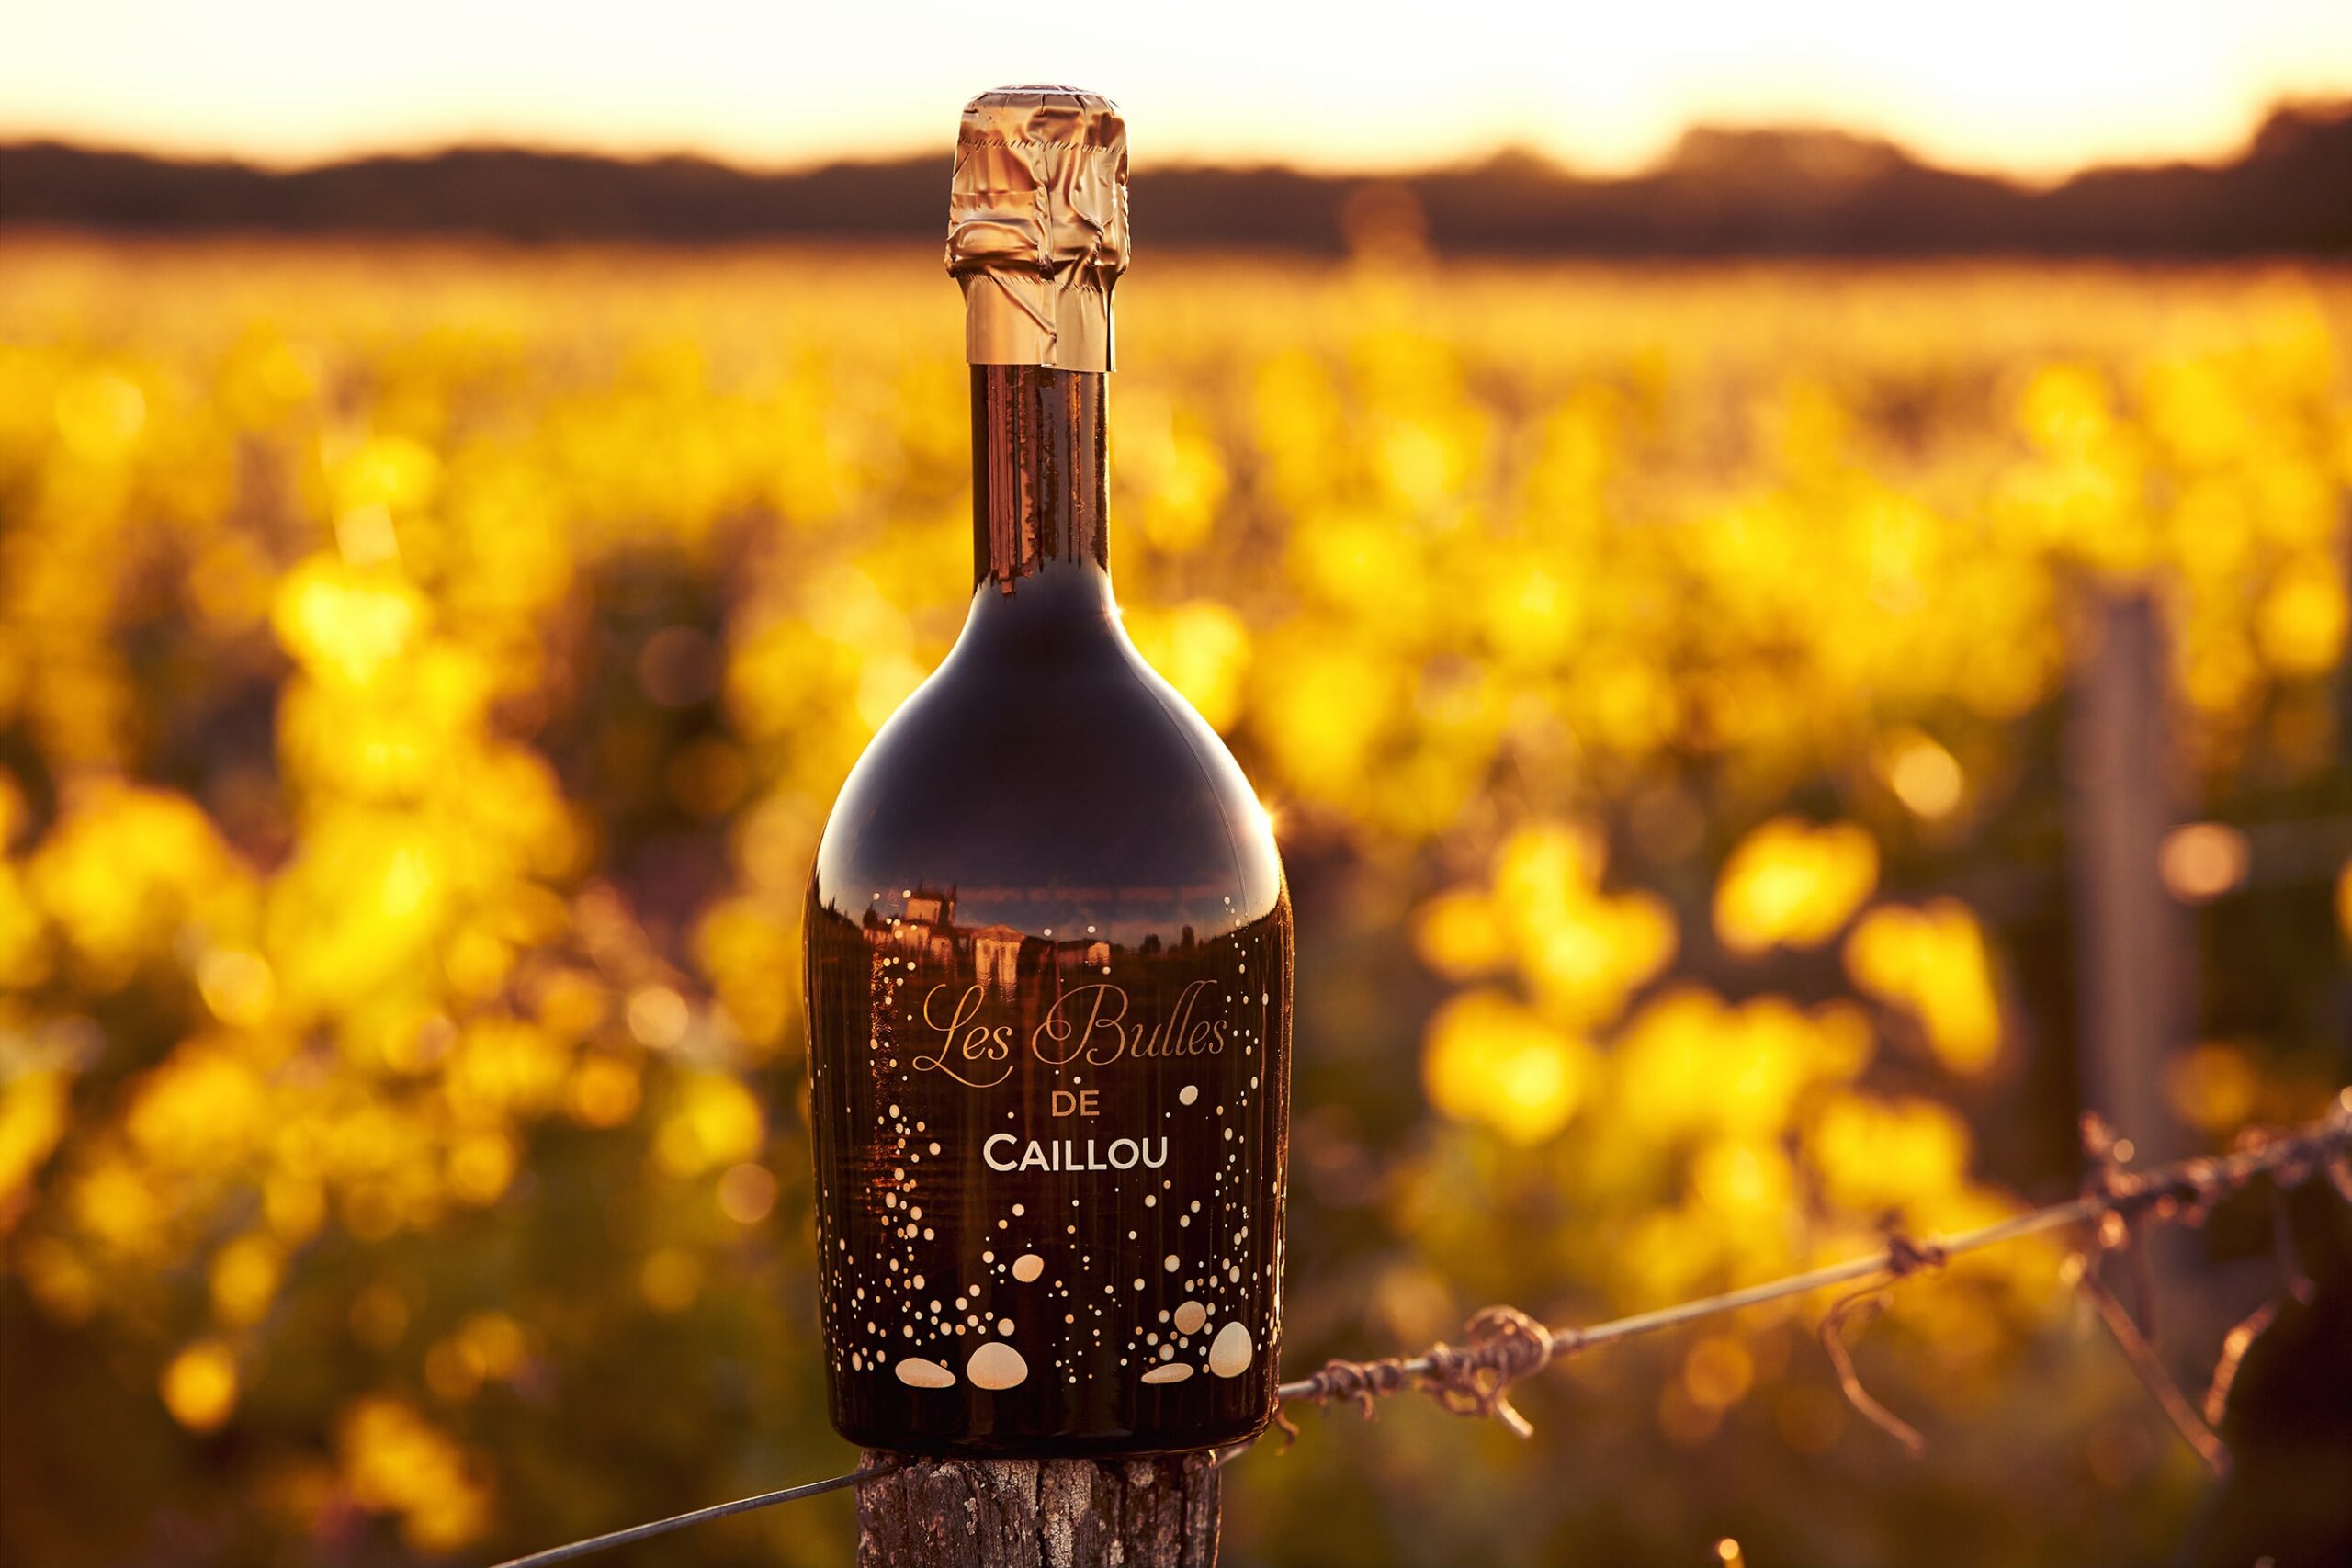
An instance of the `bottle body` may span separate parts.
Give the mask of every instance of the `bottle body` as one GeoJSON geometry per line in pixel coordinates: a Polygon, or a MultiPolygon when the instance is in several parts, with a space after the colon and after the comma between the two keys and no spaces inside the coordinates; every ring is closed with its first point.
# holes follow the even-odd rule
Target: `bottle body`
{"type": "Polygon", "coordinates": [[[976,373],[976,576],[973,611],[953,653],[878,735],[846,783],[822,839],[807,907],[806,970],[822,1307],[834,1425],[862,1446],[922,1452],[1042,1456],[1182,1450],[1242,1440],[1261,1430],[1273,1411],[1289,1077],[1290,909],[1269,822],[1221,740],[1139,658],[1116,621],[1100,530],[1101,376],[995,366],[976,373]]]}

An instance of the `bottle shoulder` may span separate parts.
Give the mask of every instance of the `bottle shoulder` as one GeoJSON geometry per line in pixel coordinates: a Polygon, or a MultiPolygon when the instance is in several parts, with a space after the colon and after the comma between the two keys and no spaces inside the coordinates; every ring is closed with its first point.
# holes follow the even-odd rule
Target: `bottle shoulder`
{"type": "Polygon", "coordinates": [[[1048,908],[1105,902],[1069,897],[1071,889],[1113,895],[1112,902],[1165,904],[1159,917],[1259,918],[1283,898],[1282,874],[1270,824],[1238,764],[1216,731],[1145,661],[1113,622],[1094,646],[1032,660],[961,644],[877,733],[844,784],[822,836],[814,879],[819,901],[854,908],[887,886],[957,886],[1021,890],[1036,924],[1048,923],[1048,908]]]}

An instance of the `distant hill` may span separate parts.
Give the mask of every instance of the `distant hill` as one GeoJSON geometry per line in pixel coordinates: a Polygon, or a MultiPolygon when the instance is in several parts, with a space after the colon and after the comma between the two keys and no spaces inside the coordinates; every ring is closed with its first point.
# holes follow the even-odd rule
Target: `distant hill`
{"type": "MultiPolygon", "coordinates": [[[[1147,165],[1134,177],[1142,243],[1339,251],[1368,233],[1410,231],[1445,254],[1644,255],[1806,254],[1846,256],[2002,253],[2202,257],[2266,253],[2352,254],[2352,103],[2278,108],[2238,158],[2224,164],[2100,168],[2043,190],[1925,164],[1893,144],[1831,131],[1691,131],[1659,168],[1625,178],[1582,178],[1532,155],[1509,152],[1471,166],[1372,181],[1282,169],[1147,165]]],[[[699,243],[786,238],[931,238],[943,234],[946,165],[937,157],[764,174],[692,156],[636,160],[497,147],[368,157],[287,172],[38,141],[0,145],[0,225],[55,225],[153,233],[220,231],[478,235],[524,241],[593,239],[699,243]]]]}

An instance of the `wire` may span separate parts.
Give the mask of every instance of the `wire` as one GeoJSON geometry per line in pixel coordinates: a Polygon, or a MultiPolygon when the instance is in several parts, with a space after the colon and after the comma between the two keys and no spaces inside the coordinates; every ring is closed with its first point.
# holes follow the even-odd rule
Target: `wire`
{"type": "Polygon", "coordinates": [[[507,1560],[494,1568],[542,1568],[599,1551],[656,1537],[684,1528],[739,1514],[860,1485],[891,1472],[906,1462],[900,1460],[888,1460],[860,1470],[685,1513],[507,1560]]]}
{"type": "Polygon", "coordinates": [[[2280,1132],[2253,1133],[2231,1154],[2128,1171],[2099,1155],[2094,1188],[2075,1199],[2020,1213],[1975,1229],[1921,1243],[1895,1233],[1881,1252],[1737,1290],[1586,1326],[1546,1329],[1548,1355],[1529,1362],[1506,1337],[1481,1339],[1475,1319],[1468,1348],[1437,1346],[1419,1355],[1363,1362],[1336,1359],[1312,1376],[1280,1385],[1277,1397],[1293,1402],[1356,1401],[1369,1410],[1374,1398],[1413,1389],[1432,1393],[1451,1410],[1481,1415],[1495,1412],[1497,1390],[1529,1369],[1594,1345],[1629,1338],[1773,1301],[1868,1280],[1898,1280],[1953,1257],[2111,1215],[2165,1220],[2183,1218],[2269,1174],[2291,1185],[2323,1166],[2334,1177],[2352,1151],[2352,1088],[2339,1093],[2331,1114],[2307,1125],[2280,1132]]]}
{"type": "MultiPolygon", "coordinates": [[[[1781,1279],[1581,1327],[1549,1329],[1510,1308],[1490,1308],[1473,1320],[1471,1344],[1369,1362],[1332,1361],[1314,1376],[1279,1385],[1278,1399],[1297,1402],[1360,1401],[1369,1412],[1374,1396],[1420,1387],[1458,1413],[1501,1416],[1525,1435],[1506,1397],[1510,1382],[1559,1356],[1825,1288],[1872,1280],[1896,1282],[1960,1255],[2112,1215],[2167,1220],[2185,1217],[2267,1175],[2290,1186],[2323,1168],[2352,1201],[2352,1178],[2341,1168],[2352,1151],[2352,1089],[2346,1089],[2329,1116],[2297,1129],[2251,1135],[2233,1153],[2139,1170],[2124,1170],[2103,1153],[2109,1143],[2086,1135],[2101,1153],[2093,1188],[2082,1195],[1947,1237],[1922,1242],[1894,1233],[1883,1251],[1781,1279]]],[[[494,1568],[541,1568],[718,1518],[865,1484],[911,1462],[903,1457],[872,1455],[857,1471],[675,1516],[508,1560],[494,1568]]],[[[1242,1450],[1220,1453],[1220,1464],[1242,1450]]]]}

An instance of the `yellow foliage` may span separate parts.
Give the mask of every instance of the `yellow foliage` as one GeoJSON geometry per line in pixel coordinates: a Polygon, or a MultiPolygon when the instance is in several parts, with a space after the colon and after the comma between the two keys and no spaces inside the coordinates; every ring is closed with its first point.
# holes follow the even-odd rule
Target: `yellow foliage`
{"type": "Polygon", "coordinates": [[[520,1019],[492,1017],[480,1019],[462,1031],[441,1074],[451,1108],[461,1120],[480,1123],[513,1115],[539,1115],[556,1105],[572,1061],[571,1043],[520,1019]]]}
{"type": "Polygon", "coordinates": [[[701,919],[695,932],[695,955],[731,1025],[755,1047],[770,1050],[781,1041],[797,1014],[799,1000],[797,968],[775,963],[775,953],[794,949],[798,940],[798,910],[778,899],[753,896],[726,899],[712,906],[701,919]]]}
{"type": "Polygon", "coordinates": [[[58,1143],[67,1129],[69,1077],[61,1071],[28,1072],[0,1085],[0,1233],[5,1233],[12,1201],[27,1186],[32,1174],[58,1143]]]}
{"type": "Polygon", "coordinates": [[[252,1059],[221,1039],[212,1038],[185,1042],[136,1085],[125,1125],[135,1145],[160,1165],[187,1170],[230,1163],[244,1156],[264,1129],[268,1110],[266,1088],[252,1059]]]}
{"type": "Polygon", "coordinates": [[[2315,552],[2297,557],[2286,565],[2262,602],[2256,624],[2256,638],[2268,666],[2289,676],[2318,676],[2334,668],[2344,657],[2347,627],[2352,622],[2352,602],[2348,602],[2344,564],[2315,552]]]}
{"type": "Polygon", "coordinates": [[[1605,894],[1599,884],[1606,863],[1596,835],[1556,822],[1519,829],[1503,842],[1495,854],[1491,886],[1485,890],[1459,888],[1440,895],[1417,912],[1416,946],[1439,973],[1464,978],[1511,964],[1544,1014],[1570,1030],[1588,1028],[1615,1017],[1631,993],[1666,965],[1676,949],[1676,931],[1666,903],[1646,893],[1605,894]]]}
{"type": "Polygon", "coordinates": [[[425,1356],[425,1377],[434,1393],[453,1403],[470,1397],[483,1383],[512,1379],[520,1369],[527,1349],[526,1335],[515,1320],[504,1314],[495,1312],[472,1314],[451,1335],[431,1347],[425,1356]]]}
{"type": "MultiPolygon", "coordinates": [[[[395,1517],[417,1552],[480,1542],[495,1494],[458,1438],[498,1385],[627,1314],[687,1314],[750,1279],[725,1253],[806,1218],[796,1079],[797,912],[824,808],[860,748],[951,642],[967,600],[968,429],[952,298],[927,258],[410,253],[225,244],[132,253],[57,239],[0,245],[0,725],[23,746],[0,778],[0,1224],[34,1308],[162,1364],[163,1412],[192,1432],[236,1422],[286,1324],[317,1305],[428,1406],[338,1389],[340,1483],[301,1481],[305,1519],[352,1501],[395,1517]],[[650,1242],[602,1299],[489,1310],[481,1288],[401,1260],[557,1211],[514,1200],[545,1143],[623,1166],[650,1242]],[[646,852],[682,821],[712,848],[683,908],[646,852]],[[709,663],[682,685],[645,657],[662,637],[709,663]]],[[[1881,843],[1957,852],[2033,770],[2034,716],[2064,688],[2085,579],[2153,592],[2165,611],[2188,765],[2302,789],[2344,754],[2328,690],[2347,647],[2344,280],[2323,272],[2122,276],[2007,269],[1430,269],[1406,276],[1224,262],[1158,270],[1129,322],[1113,414],[1114,555],[1136,642],[1240,752],[1295,839],[1351,856],[1349,919],[1397,923],[1450,996],[1429,1020],[1419,1064],[1431,1111],[1459,1135],[1356,1141],[1340,1111],[1310,1123],[1317,1190],[1461,1189],[1446,1158],[1572,1189],[1576,1206],[1530,1248],[1546,1280],[1645,1304],[1871,1246],[1886,1207],[1925,1228],[1997,1215],[1957,1114],[1862,1086],[1877,1041],[1860,997],[1909,1019],[1943,1068],[1988,1072],[2004,1048],[2001,933],[1951,900],[1875,907],[1881,843]],[[1724,998],[1675,974],[1682,919],[1706,919],[1735,954],[1843,946],[1844,973],[1802,958],[1823,999],[1724,998]],[[1706,887],[1710,824],[1758,821],[1706,887]]],[[[1837,1426],[1773,1388],[1761,1341],[1723,1335],[1688,1348],[1660,1415],[1689,1443],[1765,1388],[1781,1427],[1818,1452],[1837,1426]]],[[[2165,1081],[2183,1117],[2219,1136],[2268,1105],[2267,1042],[2185,1051],[2165,1081]]],[[[1491,1230],[1457,1201],[1398,1235],[1400,1280],[1491,1230]]],[[[1995,1360],[1998,1329],[1922,1322],[1955,1366],[1995,1360]]],[[[2179,886],[2200,897],[2246,886],[2245,844],[2179,886]]],[[[1302,1018],[1359,1017],[1334,1003],[1304,971],[1302,1018]]],[[[2352,864],[2335,879],[2336,919],[2352,942],[2352,864]]]]}
{"type": "Polygon", "coordinates": [[[1886,737],[1875,760],[1883,779],[1905,807],[1922,818],[1932,820],[1947,817],[1961,804],[1966,785],[1965,775],[1953,755],[1934,739],[1916,729],[1901,728],[1886,737]]]}
{"type": "Polygon", "coordinates": [[[1140,610],[1125,615],[1125,624],[1149,664],[1183,695],[1213,728],[1228,728],[1240,713],[1250,657],[1250,638],[1247,626],[1232,607],[1213,600],[1195,598],[1160,612],[1140,610]]]}
{"type": "Polygon", "coordinates": [[[13,865],[0,861],[0,986],[28,989],[49,976],[51,968],[46,921],[21,873],[13,865]]]}
{"type": "Polygon", "coordinates": [[[514,1178],[520,1158],[514,1140],[502,1132],[477,1130],[459,1134],[448,1151],[447,1179],[450,1191],[463,1201],[478,1205],[492,1203],[503,1194],[514,1178]]]}
{"type": "Polygon", "coordinates": [[[266,958],[244,949],[224,947],[209,949],[197,964],[198,987],[209,1009],[224,1023],[245,1027],[258,1025],[267,1017],[274,996],[274,977],[266,958]]]}
{"type": "Polygon", "coordinates": [[[1713,1139],[1701,1147],[1691,1161],[1690,1182],[1694,1194],[1726,1224],[1770,1224],[1774,1216],[1786,1214],[1796,1190],[1795,1173],[1786,1154],[1774,1145],[1749,1137],[1713,1139]]]}
{"type": "Polygon", "coordinates": [[[1769,820],[1745,837],[1728,858],[1717,887],[1714,919],[1718,936],[1736,953],[1757,953],[1775,945],[1815,948],[1834,935],[1877,886],[1878,848],[1867,830],[1854,824],[1836,824],[1816,829],[1792,817],[1769,820]]]}
{"type": "Polygon", "coordinates": [[[1492,990],[1471,990],[1453,998],[1430,1021],[1422,1071],[1431,1103],[1449,1117],[1488,1124],[1514,1143],[1532,1144],[1556,1134],[1574,1115],[1592,1075],[1594,1061],[1590,1046],[1546,1022],[1542,1017],[1492,990]]]}
{"type": "Polygon", "coordinates": [[[1889,905],[1871,909],[1854,928],[1844,952],[1848,969],[1858,987],[1917,1015],[1936,1055],[1952,1070],[1971,1074],[1984,1072],[1996,1060],[2002,1041],[2001,1016],[1985,936],[1972,912],[1953,899],[1937,899],[1920,908],[1889,905]]]}
{"type": "Polygon", "coordinates": [[[169,947],[185,924],[233,921],[245,886],[245,874],[209,818],[194,803],[166,791],[96,781],[71,798],[64,816],[31,855],[28,868],[31,889],[70,947],[103,989],[120,984],[137,961],[169,947]]]}
{"type": "Polygon", "coordinates": [[[585,1126],[605,1128],[621,1125],[632,1118],[640,1101],[639,1074],[633,1064],[609,1055],[585,1056],[576,1068],[567,1092],[567,1106],[571,1115],[585,1126]]]}
{"type": "Polygon", "coordinates": [[[407,1404],[386,1395],[359,1399],[345,1411],[338,1429],[342,1472],[354,1501],[366,1509],[399,1515],[404,1537],[416,1551],[438,1553],[453,1551],[477,1540],[488,1526],[492,1496],[479,1463],[407,1404]]]}
{"type": "Polygon", "coordinates": [[[247,1326],[260,1320],[277,1296],[285,1272],[285,1258],[278,1242],[268,1235],[244,1235],[224,1246],[214,1258],[209,1273],[209,1287],[215,1315],[223,1325],[234,1327],[247,1326]]]}
{"type": "Polygon", "coordinates": [[[686,1075],[679,1084],[677,1100],[662,1118],[656,1133],[655,1149],[662,1167],[684,1178],[745,1159],[757,1151],[765,1134],[762,1108],[736,1079],[707,1073],[686,1075]]]}
{"type": "Polygon", "coordinates": [[[1494,911],[1492,900],[1480,889],[1453,889],[1433,897],[1415,912],[1414,931],[1416,950],[1432,971],[1458,981],[1487,974],[1505,965],[1511,956],[1508,933],[1494,911]]]}
{"type": "Polygon", "coordinates": [[[352,568],[331,557],[314,557],[290,571],[277,592],[273,617],[281,641],[311,674],[350,687],[365,687],[372,683],[407,652],[423,631],[428,608],[422,595],[392,571],[352,568]]]}
{"type": "Polygon", "coordinates": [[[1705,990],[1679,987],[1645,1005],[1626,1023],[1612,1054],[1618,1114],[1647,1137],[1659,1139],[1702,1134],[1734,1134],[1751,1139],[1766,1138],[1791,1123],[1801,1095],[1814,1085],[1843,1081],[1860,1070],[1870,1055],[1869,1031],[1847,1010],[1828,1006],[1808,1014],[1781,998],[1763,998],[1733,1008],[1705,990]]]}
{"type": "Polygon", "coordinates": [[[1860,1216],[1889,1212],[1914,1213],[1922,1201],[1939,1198],[1951,1190],[1957,1173],[1966,1170],[1972,1140],[1965,1124],[1951,1108],[1917,1098],[1890,1100],[1844,1094],[1826,1101],[1808,1130],[1805,1142],[1808,1156],[1827,1196],[1842,1208],[1860,1216]]]}
{"type": "Polygon", "coordinates": [[[197,1431],[210,1431],[223,1425],[233,1411],[239,1395],[239,1381],[234,1356],[221,1341],[207,1339],[186,1348],[166,1365],[161,1382],[161,1393],[167,1410],[183,1426],[197,1431]]]}
{"type": "Polygon", "coordinates": [[[67,448],[82,459],[100,463],[126,457],[146,425],[148,408],[145,397],[136,383],[118,371],[95,367],[68,380],[57,392],[54,405],[57,429],[67,448]]]}

